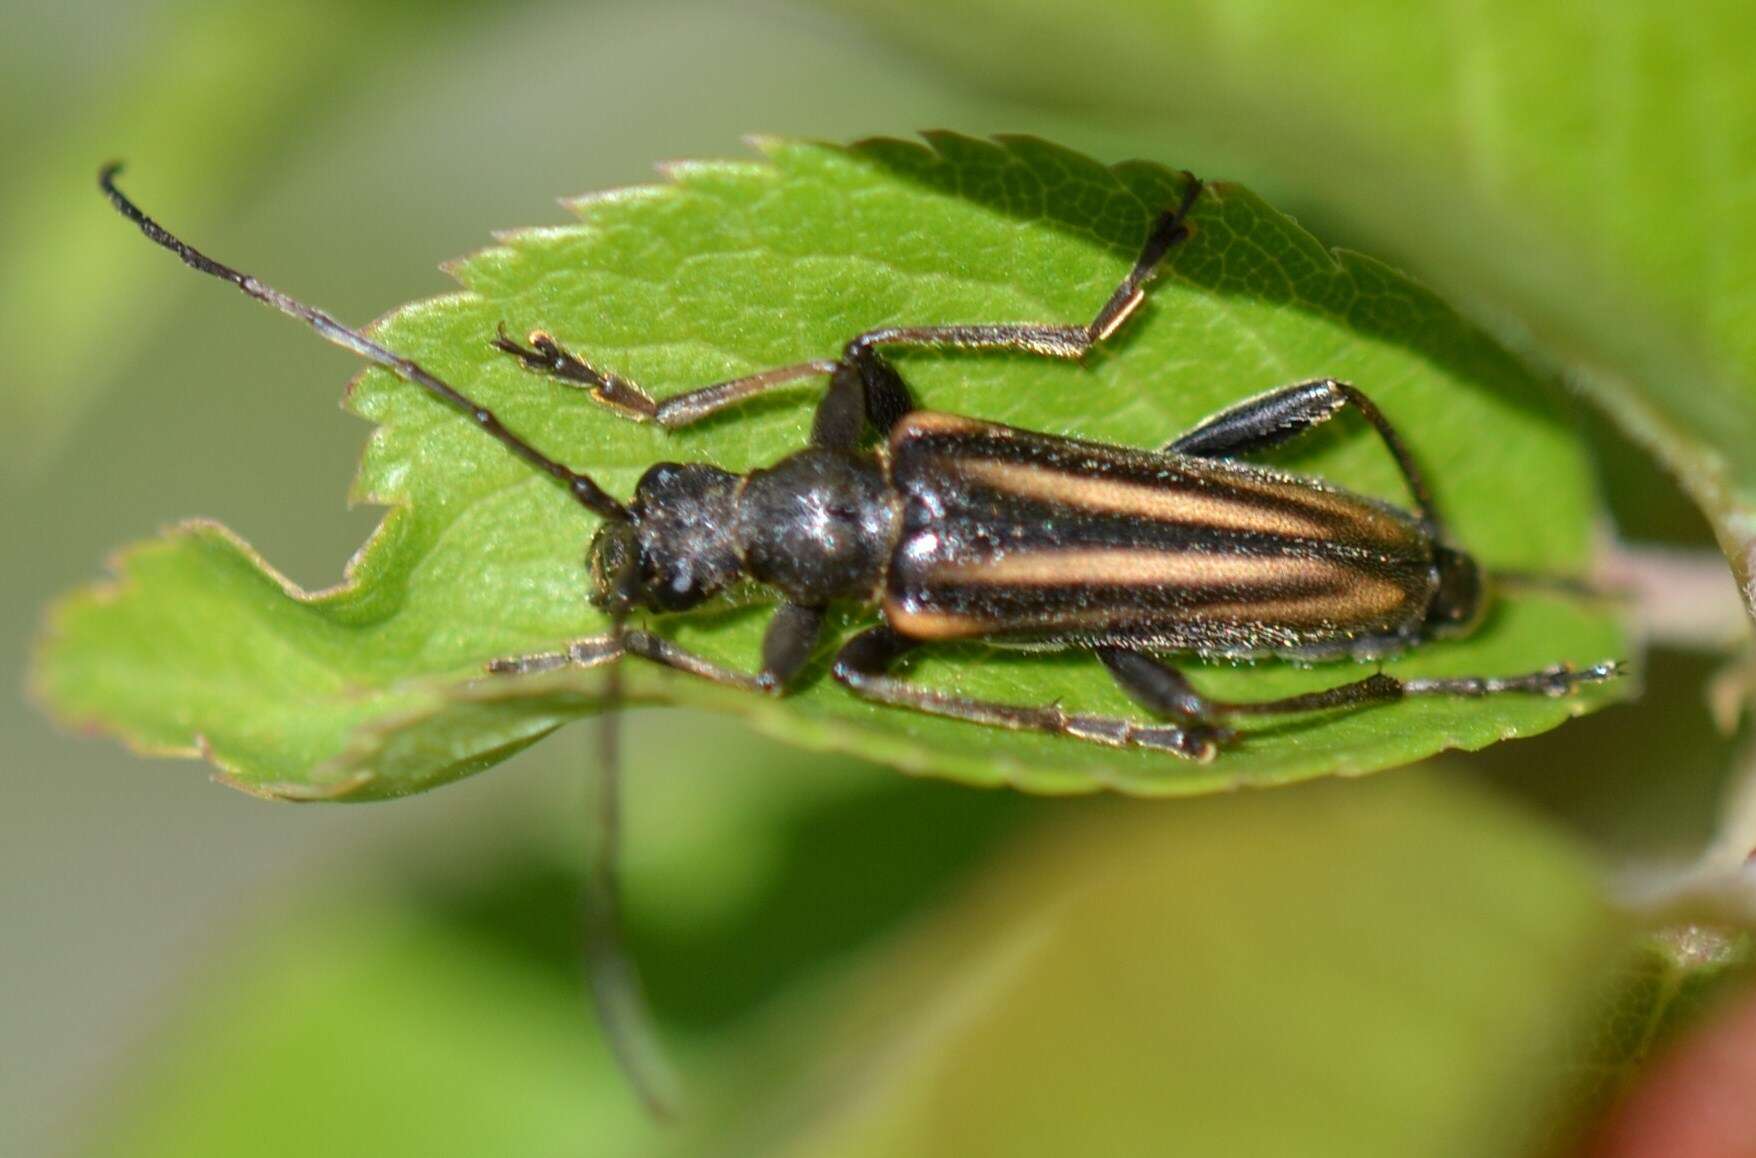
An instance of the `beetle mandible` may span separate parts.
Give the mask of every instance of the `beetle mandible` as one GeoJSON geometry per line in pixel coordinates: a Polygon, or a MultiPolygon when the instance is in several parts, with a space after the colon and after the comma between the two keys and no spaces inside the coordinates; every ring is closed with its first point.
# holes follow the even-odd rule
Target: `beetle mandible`
{"type": "Polygon", "coordinates": [[[907,385],[882,352],[888,348],[1003,350],[1078,361],[1129,321],[1168,252],[1188,235],[1203,183],[1186,173],[1180,201],[1156,217],[1134,265],[1088,324],[1015,323],[886,327],[856,335],[836,358],[788,365],[656,401],[634,382],[595,367],[540,329],[519,344],[502,330],[492,344],[530,369],[576,389],[621,417],[676,429],[808,376],[829,379],[806,448],[742,476],[705,464],[658,463],[645,472],[627,504],[506,428],[491,411],[419,366],[315,309],[199,252],[157,224],[115,187],[113,165],[99,179],[112,203],[158,245],[448,403],[603,520],[588,548],[592,599],[619,627],[556,652],[492,661],[491,672],[518,673],[615,662],[630,654],[722,684],[760,693],[784,693],[819,645],[830,605],[847,601],[874,607],[880,620],[839,647],[831,675],[861,698],[935,715],[1207,760],[1233,739],[1236,717],[1331,710],[1419,696],[1560,695],[1620,673],[1617,661],[1502,676],[1401,679],[1380,672],[1323,690],[1264,701],[1225,701],[1202,695],[1162,655],[1180,653],[1207,658],[1378,659],[1475,626],[1490,596],[1476,560],[1449,540],[1412,455],[1376,405],[1353,385],[1328,377],[1287,386],[1231,407],[1154,451],[1076,440],[915,408],[907,385]],[[1092,652],[1153,722],[978,699],[916,686],[890,672],[909,650],[953,640],[1092,652]],[[1374,428],[1407,483],[1412,512],[1310,478],[1241,462],[1238,457],[1285,443],[1351,407],[1374,428]],[[619,629],[629,611],[688,612],[746,578],[779,594],[756,673],[727,668],[644,629],[619,629]]]}

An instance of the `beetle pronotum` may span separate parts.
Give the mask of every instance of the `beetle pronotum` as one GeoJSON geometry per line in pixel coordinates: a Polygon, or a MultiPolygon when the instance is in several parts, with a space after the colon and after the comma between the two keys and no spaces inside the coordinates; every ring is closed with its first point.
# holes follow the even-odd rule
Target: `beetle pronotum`
{"type": "Polygon", "coordinates": [[[1203,697],[1163,656],[1377,659],[1476,624],[1487,595],[1477,563],[1448,540],[1417,466],[1395,430],[1364,392],[1331,377],[1300,383],[1236,404],[1154,451],[1080,441],[915,408],[907,386],[881,351],[898,347],[1008,350],[1077,361],[1128,322],[1165,255],[1186,236],[1202,183],[1187,173],[1181,200],[1155,219],[1135,263],[1090,323],[903,326],[870,330],[851,339],[836,359],[800,362],[656,401],[633,382],[594,367],[539,329],[522,345],[501,332],[492,343],[527,367],[575,388],[621,417],[676,429],[801,378],[827,376],[808,447],[742,476],[705,464],[658,463],[645,472],[627,504],[514,433],[474,399],[335,319],[197,251],[155,223],[114,186],[115,166],[100,177],[105,193],[152,241],[448,403],[602,519],[589,550],[592,602],[618,622],[631,611],[686,612],[745,578],[767,585],[781,597],[754,673],[727,668],[642,628],[589,637],[556,652],[492,661],[491,672],[514,673],[614,662],[630,654],[709,680],[758,693],[783,693],[819,645],[829,605],[847,600],[875,607],[880,622],[842,644],[831,665],[833,677],[863,699],[956,719],[1208,759],[1235,736],[1229,722],[1240,716],[1330,710],[1418,696],[1559,695],[1618,674],[1617,662],[1500,676],[1400,679],[1380,672],[1315,692],[1252,703],[1203,697]],[[1092,652],[1153,722],[977,699],[909,684],[889,670],[915,647],[969,638],[1029,648],[1074,648],[1092,652]],[[1310,478],[1236,461],[1315,428],[1350,406],[1376,430],[1408,485],[1412,513],[1310,478]]]}

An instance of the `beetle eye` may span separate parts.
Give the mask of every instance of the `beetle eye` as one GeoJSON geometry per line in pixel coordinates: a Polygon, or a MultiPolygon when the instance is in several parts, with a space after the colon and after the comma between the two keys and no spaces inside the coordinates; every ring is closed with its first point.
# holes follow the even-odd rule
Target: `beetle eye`
{"type": "Polygon", "coordinates": [[[591,579],[590,599],[594,606],[607,610],[625,610],[639,602],[640,588],[637,567],[637,546],[632,524],[615,521],[603,524],[591,541],[587,558],[591,579]]]}

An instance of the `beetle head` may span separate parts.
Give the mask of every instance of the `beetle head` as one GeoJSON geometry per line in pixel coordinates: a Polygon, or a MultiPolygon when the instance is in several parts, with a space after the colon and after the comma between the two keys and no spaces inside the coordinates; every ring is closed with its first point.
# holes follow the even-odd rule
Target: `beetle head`
{"type": "Polygon", "coordinates": [[[601,525],[588,552],[593,604],[617,616],[639,606],[663,612],[687,610],[712,597],[741,576],[743,568],[732,539],[739,476],[704,464],[659,463],[648,469],[639,482],[626,519],[612,519],[601,525]]]}

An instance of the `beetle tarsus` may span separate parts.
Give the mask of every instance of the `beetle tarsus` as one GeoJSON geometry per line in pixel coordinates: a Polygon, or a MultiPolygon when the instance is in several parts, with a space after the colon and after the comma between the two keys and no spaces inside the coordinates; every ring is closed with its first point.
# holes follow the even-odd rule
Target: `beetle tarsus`
{"type": "Polygon", "coordinates": [[[633,383],[614,374],[600,371],[564,347],[546,331],[532,330],[527,337],[530,346],[522,345],[508,335],[502,322],[491,345],[515,358],[527,368],[567,385],[585,390],[594,401],[632,421],[647,422],[658,418],[659,406],[646,392],[633,383]]]}
{"type": "Polygon", "coordinates": [[[613,633],[582,638],[574,641],[563,650],[500,658],[489,661],[484,667],[491,675],[515,675],[534,674],[568,668],[591,668],[621,659],[626,651],[623,640],[619,635],[613,633]]]}
{"type": "Polygon", "coordinates": [[[1410,696],[1438,695],[1473,698],[1502,694],[1534,694],[1552,698],[1561,698],[1571,695],[1584,686],[1606,682],[1623,674],[1626,665],[1620,661],[1604,661],[1578,670],[1567,664],[1557,664],[1526,674],[1507,677],[1461,677],[1401,680],[1402,694],[1410,696]]]}

